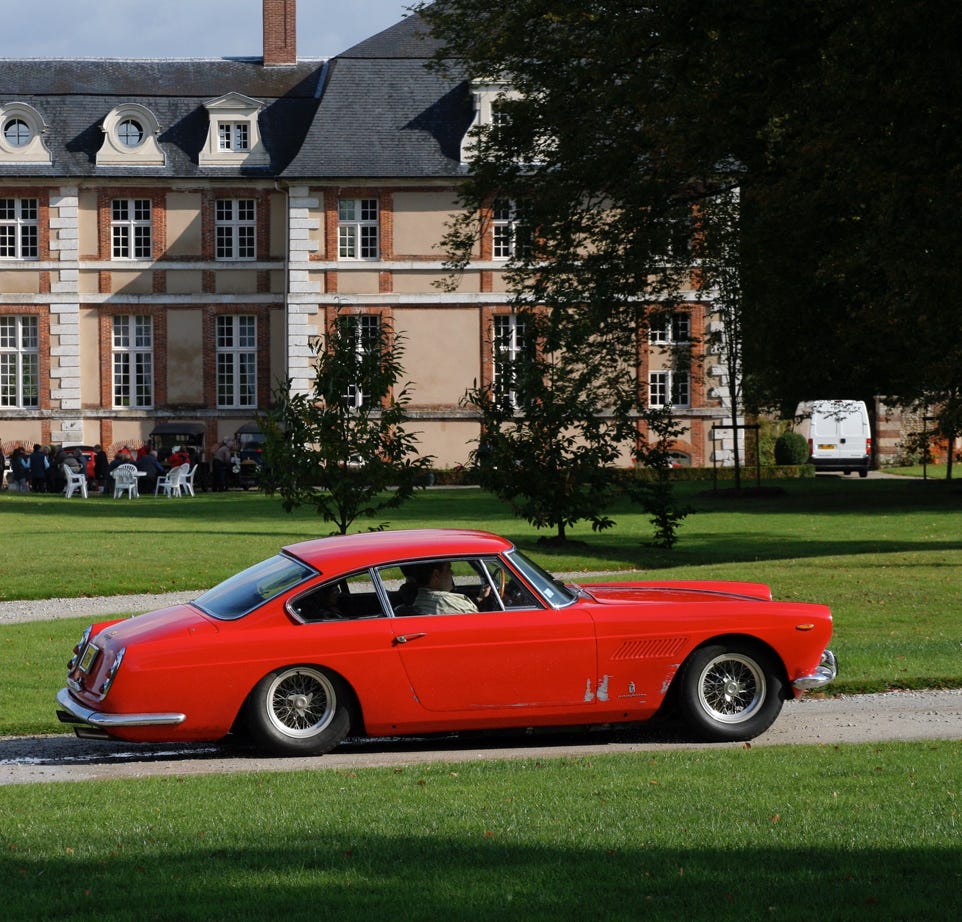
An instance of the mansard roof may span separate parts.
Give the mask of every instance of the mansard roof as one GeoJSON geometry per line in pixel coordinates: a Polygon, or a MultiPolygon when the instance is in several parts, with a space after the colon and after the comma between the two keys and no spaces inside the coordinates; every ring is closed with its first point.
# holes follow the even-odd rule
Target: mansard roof
{"type": "Polygon", "coordinates": [[[260,118],[262,137],[271,157],[271,165],[259,168],[217,168],[215,175],[220,177],[280,174],[297,151],[317,105],[317,93],[324,62],[313,60],[286,66],[263,67],[259,59],[176,60],[78,59],[0,59],[0,106],[16,102],[27,103],[39,112],[47,127],[44,139],[53,159],[49,165],[0,163],[0,177],[48,177],[125,176],[182,178],[210,176],[212,171],[198,166],[198,156],[206,137],[209,119],[203,103],[234,91],[265,103],[260,118]],[[120,165],[98,166],[95,157],[102,144],[102,121],[116,106],[138,103],[151,111],[160,123],[159,144],[166,155],[166,165],[147,168],[120,165]]]}
{"type": "Polygon", "coordinates": [[[304,60],[292,65],[264,67],[260,59],[75,59],[0,59],[0,107],[16,102],[28,104],[40,114],[46,127],[43,140],[52,157],[50,164],[0,161],[0,178],[61,178],[108,177],[179,178],[280,176],[288,180],[442,178],[463,174],[459,146],[474,116],[468,82],[425,67],[437,45],[419,16],[413,15],[327,61],[304,60]],[[197,159],[207,136],[209,116],[204,104],[234,92],[264,103],[259,118],[261,138],[272,160],[266,165],[200,166],[197,159]],[[165,158],[162,165],[97,164],[104,119],[113,109],[126,105],[145,106],[160,124],[157,143],[165,158]]]}
{"type": "Polygon", "coordinates": [[[419,16],[413,15],[338,55],[330,61],[321,101],[299,153],[282,173],[286,179],[416,178],[449,177],[461,174],[460,143],[474,116],[467,80],[430,71],[425,66],[438,45],[419,16]]]}

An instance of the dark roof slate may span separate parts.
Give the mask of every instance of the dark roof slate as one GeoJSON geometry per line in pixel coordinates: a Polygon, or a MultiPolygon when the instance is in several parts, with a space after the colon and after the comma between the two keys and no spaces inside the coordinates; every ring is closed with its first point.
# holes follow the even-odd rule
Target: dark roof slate
{"type": "Polygon", "coordinates": [[[295,65],[264,68],[259,61],[221,59],[210,61],[92,59],[78,60],[0,60],[0,103],[25,102],[38,111],[48,127],[44,139],[53,159],[51,165],[0,163],[0,176],[42,177],[127,176],[179,178],[209,176],[233,177],[280,173],[297,151],[318,103],[316,97],[324,62],[303,60],[295,65]],[[272,159],[270,168],[201,168],[196,161],[207,134],[208,118],[203,103],[231,92],[241,93],[265,104],[260,116],[261,134],[272,159]],[[140,103],[155,115],[161,127],[158,143],[167,156],[165,167],[96,166],[96,154],[103,141],[101,127],[104,117],[120,103],[140,103]]]}
{"type": "Polygon", "coordinates": [[[38,110],[48,127],[44,139],[52,155],[51,165],[0,163],[0,177],[106,177],[175,178],[277,176],[294,181],[334,179],[445,178],[463,174],[459,145],[474,116],[467,81],[425,67],[437,46],[419,15],[413,15],[342,53],[329,62],[301,61],[294,65],[266,68],[256,59],[173,60],[86,59],[82,60],[0,59],[0,104],[23,101],[38,110]],[[203,103],[231,92],[241,93],[265,103],[260,116],[261,135],[272,157],[270,167],[199,167],[197,159],[206,137],[208,118],[203,103]],[[164,167],[96,166],[96,154],[102,143],[101,124],[109,112],[120,103],[140,103],[155,115],[161,127],[158,142],[168,158],[164,167]]]}
{"type": "Polygon", "coordinates": [[[474,115],[467,81],[428,70],[426,65],[437,45],[419,16],[413,15],[335,57],[330,64],[322,98],[302,148],[283,174],[286,179],[333,178],[440,178],[461,175],[460,143],[474,115]]]}

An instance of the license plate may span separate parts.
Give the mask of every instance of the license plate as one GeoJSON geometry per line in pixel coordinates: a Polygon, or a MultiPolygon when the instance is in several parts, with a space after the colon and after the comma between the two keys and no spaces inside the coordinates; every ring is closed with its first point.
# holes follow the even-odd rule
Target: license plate
{"type": "Polygon", "coordinates": [[[835,444],[819,444],[818,447],[819,450],[835,450],[838,446],[835,444]]]}
{"type": "Polygon", "coordinates": [[[81,657],[78,667],[81,672],[88,675],[100,651],[94,644],[88,644],[81,657]]]}

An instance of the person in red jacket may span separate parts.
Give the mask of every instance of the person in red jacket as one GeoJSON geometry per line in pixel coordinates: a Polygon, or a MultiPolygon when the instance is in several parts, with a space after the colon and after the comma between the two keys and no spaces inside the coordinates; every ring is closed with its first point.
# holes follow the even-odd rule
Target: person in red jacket
{"type": "Polygon", "coordinates": [[[171,468],[190,463],[190,458],[187,452],[180,446],[174,446],[167,460],[171,468]]]}

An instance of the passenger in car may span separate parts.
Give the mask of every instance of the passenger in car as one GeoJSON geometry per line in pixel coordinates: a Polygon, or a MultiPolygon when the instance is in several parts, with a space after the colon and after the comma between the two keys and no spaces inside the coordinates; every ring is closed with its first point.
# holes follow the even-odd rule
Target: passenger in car
{"type": "Polygon", "coordinates": [[[479,611],[478,606],[490,593],[490,587],[485,586],[476,601],[454,590],[452,567],[450,560],[408,565],[402,569],[405,575],[417,584],[418,590],[413,603],[414,608],[421,614],[475,613],[479,611]]]}

